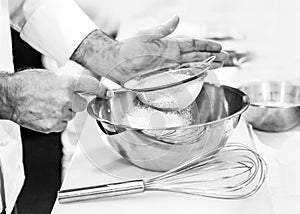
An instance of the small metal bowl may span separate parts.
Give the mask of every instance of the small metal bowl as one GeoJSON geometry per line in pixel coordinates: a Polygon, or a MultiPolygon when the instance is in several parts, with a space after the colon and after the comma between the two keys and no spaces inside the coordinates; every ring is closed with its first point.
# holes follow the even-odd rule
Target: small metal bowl
{"type": "Polygon", "coordinates": [[[298,125],[300,118],[300,84],[290,82],[274,81],[267,81],[265,82],[253,82],[245,85],[240,88],[243,91],[250,97],[250,106],[248,110],[244,113],[245,118],[255,129],[263,131],[273,132],[277,132],[286,131],[291,129],[298,125]]]}
{"type": "Polygon", "coordinates": [[[165,171],[175,167],[184,161],[196,155],[200,155],[224,145],[238,123],[241,115],[247,108],[249,104],[249,99],[242,91],[230,87],[204,83],[203,87],[195,102],[185,109],[180,111],[169,112],[165,112],[149,109],[154,111],[149,119],[149,123],[144,120],[142,114],[134,118],[133,123],[142,119],[142,125],[124,124],[122,119],[129,112],[136,112],[137,106],[139,110],[142,104],[133,92],[118,93],[111,99],[106,99],[96,98],[90,102],[87,109],[90,115],[97,120],[99,126],[106,136],[108,144],[120,155],[135,165],[145,169],[157,171],[165,171]],[[180,126],[174,119],[168,124],[163,121],[171,115],[183,118],[190,118],[189,123],[180,126]],[[151,118],[160,123],[152,124],[151,118]]]}

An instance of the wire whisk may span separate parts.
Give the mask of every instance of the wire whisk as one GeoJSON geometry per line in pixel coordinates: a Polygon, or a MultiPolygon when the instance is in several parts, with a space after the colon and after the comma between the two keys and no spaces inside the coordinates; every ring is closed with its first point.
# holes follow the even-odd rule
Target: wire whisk
{"type": "Polygon", "coordinates": [[[226,145],[200,156],[195,156],[177,167],[150,179],[144,180],[134,180],[97,186],[78,188],[59,191],[58,196],[59,203],[64,203],[102,198],[139,193],[146,191],[163,191],[188,194],[213,198],[226,199],[241,199],[246,198],[256,193],[260,188],[264,182],[267,170],[267,165],[261,156],[244,145],[235,143],[228,143],[226,145]]]}

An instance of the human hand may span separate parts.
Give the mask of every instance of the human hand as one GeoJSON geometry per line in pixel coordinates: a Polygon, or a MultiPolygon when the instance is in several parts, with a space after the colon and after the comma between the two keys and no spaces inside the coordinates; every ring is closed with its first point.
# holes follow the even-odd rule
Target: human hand
{"type": "Polygon", "coordinates": [[[139,72],[189,62],[193,62],[202,61],[210,56],[216,56],[215,60],[212,64],[212,69],[221,67],[228,56],[225,52],[222,51],[222,46],[215,42],[207,40],[190,39],[166,38],[169,35],[175,30],[179,22],[179,17],[175,17],[165,24],[157,27],[141,31],[135,36],[126,40],[118,41],[109,40],[100,35],[102,32],[96,31],[86,38],[90,42],[82,43],[81,48],[87,44],[86,47],[91,46],[94,42],[93,50],[87,51],[80,51],[80,48],[76,51],[88,54],[77,55],[77,61],[76,58],[76,53],[73,57],[76,61],[82,64],[94,72],[102,76],[104,76],[118,83],[122,83],[139,72]]]}
{"type": "Polygon", "coordinates": [[[5,111],[12,112],[8,118],[20,125],[33,130],[45,133],[62,131],[67,127],[67,122],[73,118],[77,112],[83,111],[86,107],[87,103],[86,99],[79,95],[79,93],[91,94],[100,97],[105,97],[108,89],[102,85],[99,84],[99,81],[92,77],[88,76],[63,75],[51,71],[39,69],[31,69],[16,73],[9,77],[7,83],[7,101],[6,106],[10,106],[10,109],[5,111]]]}

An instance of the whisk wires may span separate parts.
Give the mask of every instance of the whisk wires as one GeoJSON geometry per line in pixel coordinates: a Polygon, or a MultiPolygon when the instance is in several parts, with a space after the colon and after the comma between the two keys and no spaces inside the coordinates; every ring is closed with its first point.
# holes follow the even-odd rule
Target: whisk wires
{"type": "Polygon", "coordinates": [[[237,199],[246,198],[252,195],[258,191],[264,181],[267,170],[267,167],[265,162],[260,155],[243,145],[234,143],[230,143],[216,150],[194,157],[177,167],[167,172],[145,181],[145,190],[154,190],[165,191],[197,195],[214,198],[229,199],[237,199]]]}

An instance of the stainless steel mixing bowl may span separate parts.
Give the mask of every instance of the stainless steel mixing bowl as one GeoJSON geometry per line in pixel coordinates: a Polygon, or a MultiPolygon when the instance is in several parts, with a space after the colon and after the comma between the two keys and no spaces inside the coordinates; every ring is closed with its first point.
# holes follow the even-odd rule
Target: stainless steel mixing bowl
{"type": "Polygon", "coordinates": [[[249,109],[246,111],[245,116],[246,120],[256,129],[264,131],[275,132],[285,131],[293,128],[299,123],[300,119],[300,85],[295,83],[290,82],[278,81],[264,81],[260,82],[255,82],[249,83],[239,88],[246,93],[250,98],[251,103],[249,109]]]}
{"type": "MultiPolygon", "coordinates": [[[[161,127],[152,127],[151,123],[143,125],[143,127],[133,127],[122,123],[124,116],[134,108],[144,105],[139,100],[134,93],[127,92],[115,94],[117,95],[109,100],[96,98],[89,103],[88,108],[89,114],[97,120],[99,126],[105,134],[110,145],[123,157],[135,165],[145,169],[157,171],[166,171],[178,165],[187,159],[224,145],[227,140],[237,125],[241,115],[247,108],[249,104],[248,96],[239,90],[227,86],[223,86],[205,83],[202,90],[193,104],[181,111],[171,112],[180,116],[184,116],[188,115],[191,119],[187,125],[174,127],[169,126],[161,127]]],[[[163,114],[170,114],[170,112],[166,112],[163,114]]]]}

